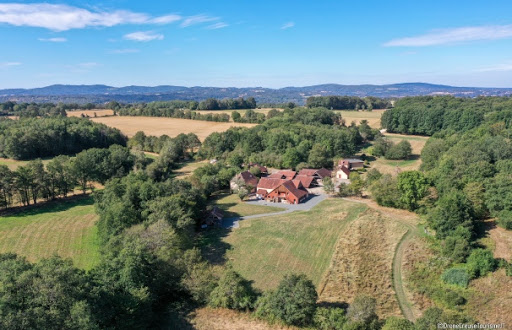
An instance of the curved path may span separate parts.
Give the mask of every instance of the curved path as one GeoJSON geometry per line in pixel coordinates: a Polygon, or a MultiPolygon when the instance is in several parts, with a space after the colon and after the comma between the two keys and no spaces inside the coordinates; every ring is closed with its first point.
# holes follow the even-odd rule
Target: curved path
{"type": "MultiPolygon", "coordinates": [[[[405,287],[403,281],[402,267],[406,243],[416,235],[417,230],[415,225],[409,220],[400,219],[395,214],[391,218],[406,226],[408,229],[396,246],[392,264],[392,279],[393,287],[395,291],[398,303],[403,316],[411,322],[415,322],[415,314],[413,310],[412,303],[408,300],[405,287]]],[[[353,202],[357,202],[365,204],[372,208],[377,210],[390,217],[390,213],[394,212],[394,209],[378,206],[374,201],[361,199],[343,198],[345,200],[353,202]]],[[[399,210],[405,214],[408,211],[399,210]]]]}

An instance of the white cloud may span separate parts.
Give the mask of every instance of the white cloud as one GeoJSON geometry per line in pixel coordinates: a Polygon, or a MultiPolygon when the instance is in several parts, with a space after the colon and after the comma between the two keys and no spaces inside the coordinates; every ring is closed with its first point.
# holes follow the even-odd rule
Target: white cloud
{"type": "Polygon", "coordinates": [[[206,29],[207,29],[211,30],[224,28],[228,26],[229,25],[223,22],[219,22],[214,24],[213,24],[206,27],[206,29]]]}
{"type": "Polygon", "coordinates": [[[59,43],[65,42],[69,41],[65,38],[56,37],[54,38],[40,38],[37,40],[44,42],[50,42],[59,43]]]}
{"type": "Polygon", "coordinates": [[[109,51],[110,54],[124,54],[137,53],[141,51],[138,49],[117,49],[109,51]]]}
{"type": "Polygon", "coordinates": [[[484,68],[478,69],[477,68],[476,72],[501,72],[512,71],[512,63],[504,63],[498,65],[484,68]]]}
{"type": "Polygon", "coordinates": [[[512,25],[495,25],[491,26],[461,27],[460,28],[444,29],[438,29],[426,34],[413,37],[409,37],[394,39],[383,44],[388,47],[404,46],[405,47],[419,47],[441,45],[472,41],[491,40],[503,39],[512,37],[512,25]]]}
{"type": "Polygon", "coordinates": [[[167,24],[175,22],[181,20],[181,16],[172,14],[173,15],[167,15],[154,18],[149,21],[150,23],[159,24],[167,24]]]}
{"type": "Polygon", "coordinates": [[[282,30],[291,28],[295,26],[295,23],[293,22],[288,22],[284,24],[281,27],[282,30]]]}
{"type": "Polygon", "coordinates": [[[85,69],[91,69],[95,67],[99,66],[99,64],[95,62],[86,62],[78,64],[78,67],[85,69]]]}
{"type": "Polygon", "coordinates": [[[19,66],[23,63],[19,62],[0,62],[0,68],[7,68],[17,66],[19,66]]]}
{"type": "Polygon", "coordinates": [[[71,29],[77,29],[89,27],[109,27],[122,24],[166,24],[182,19],[177,15],[169,15],[157,17],[152,17],[143,13],[137,13],[125,10],[105,11],[92,11],[85,9],[66,5],[41,3],[27,4],[7,3],[5,4],[0,4],[0,23],[5,23],[17,26],[25,26],[45,28],[56,31],[63,31],[71,29]]]}
{"type": "Polygon", "coordinates": [[[141,42],[146,42],[154,40],[163,40],[165,35],[161,34],[155,33],[151,31],[137,31],[139,32],[135,32],[124,35],[123,39],[141,42]]]}
{"type": "Polygon", "coordinates": [[[184,19],[185,20],[181,23],[181,27],[186,27],[198,24],[209,22],[216,21],[220,19],[219,17],[213,17],[202,14],[200,15],[190,16],[184,19]]]}

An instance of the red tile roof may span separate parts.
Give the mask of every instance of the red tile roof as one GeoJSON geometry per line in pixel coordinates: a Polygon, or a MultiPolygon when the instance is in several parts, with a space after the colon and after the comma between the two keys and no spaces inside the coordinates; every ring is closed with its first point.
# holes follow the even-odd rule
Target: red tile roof
{"type": "Polygon", "coordinates": [[[348,176],[350,175],[350,170],[344,165],[340,166],[337,168],[342,171],[348,176]]]}
{"type": "Polygon", "coordinates": [[[300,175],[309,176],[313,176],[317,175],[321,177],[322,178],[329,176],[331,176],[331,171],[328,170],[324,168],[320,168],[322,169],[303,169],[297,174],[300,175]]]}
{"type": "Polygon", "coordinates": [[[299,175],[297,175],[293,181],[300,181],[303,187],[307,188],[311,187],[311,185],[314,179],[314,177],[310,176],[300,175],[300,172],[299,175]]]}
{"type": "Polygon", "coordinates": [[[317,171],[317,174],[323,178],[328,177],[329,177],[333,174],[332,173],[330,170],[323,168],[322,168],[317,171]]]}
{"type": "Polygon", "coordinates": [[[296,188],[295,184],[291,181],[287,181],[282,184],[282,186],[284,186],[289,192],[289,193],[293,195],[299,200],[303,197],[307,195],[307,192],[303,190],[299,189],[296,188]]]}
{"type": "Polygon", "coordinates": [[[258,178],[248,171],[244,171],[239,174],[245,183],[246,184],[253,186],[251,187],[256,187],[258,184],[258,178]]]}
{"type": "Polygon", "coordinates": [[[258,190],[263,189],[274,189],[280,186],[285,180],[277,178],[263,177],[265,178],[261,178],[257,186],[258,190]]]}

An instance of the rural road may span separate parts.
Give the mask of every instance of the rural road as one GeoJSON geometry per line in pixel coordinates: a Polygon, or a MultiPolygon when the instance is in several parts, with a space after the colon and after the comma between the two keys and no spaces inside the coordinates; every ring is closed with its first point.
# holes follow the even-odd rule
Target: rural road
{"type": "Polygon", "coordinates": [[[267,202],[263,200],[257,201],[250,201],[245,203],[249,204],[263,206],[270,206],[274,207],[283,208],[283,211],[270,213],[260,214],[248,216],[227,218],[223,219],[222,228],[239,228],[239,221],[249,219],[257,218],[280,215],[289,213],[297,211],[308,211],[312,208],[317,205],[328,197],[328,195],[321,194],[323,195],[311,195],[311,197],[303,203],[297,204],[289,204],[275,203],[267,202]]]}
{"type": "MultiPolygon", "coordinates": [[[[395,291],[398,303],[404,317],[413,323],[416,318],[410,301],[408,301],[403,281],[402,267],[406,243],[412,238],[413,238],[416,232],[416,227],[408,221],[401,221],[398,217],[394,216],[391,218],[404,225],[408,228],[406,232],[400,240],[395,249],[392,265],[392,279],[393,287],[395,291]]],[[[351,202],[356,202],[365,204],[378,211],[382,211],[385,207],[375,207],[374,203],[367,200],[354,199],[348,198],[341,198],[351,202]]]]}

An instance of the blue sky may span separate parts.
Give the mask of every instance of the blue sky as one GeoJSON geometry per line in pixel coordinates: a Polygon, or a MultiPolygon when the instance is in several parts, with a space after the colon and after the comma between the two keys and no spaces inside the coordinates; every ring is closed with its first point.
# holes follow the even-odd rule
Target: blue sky
{"type": "Polygon", "coordinates": [[[238,87],[257,86],[272,87],[301,86],[325,83],[358,84],[378,84],[404,82],[428,82],[461,86],[512,87],[512,1],[371,1],[243,1],[140,1],[126,0],[96,1],[63,1],[44,2],[0,2],[0,88],[39,87],[54,84],[104,84],[116,86],[135,85],[230,86],[238,87]]]}

